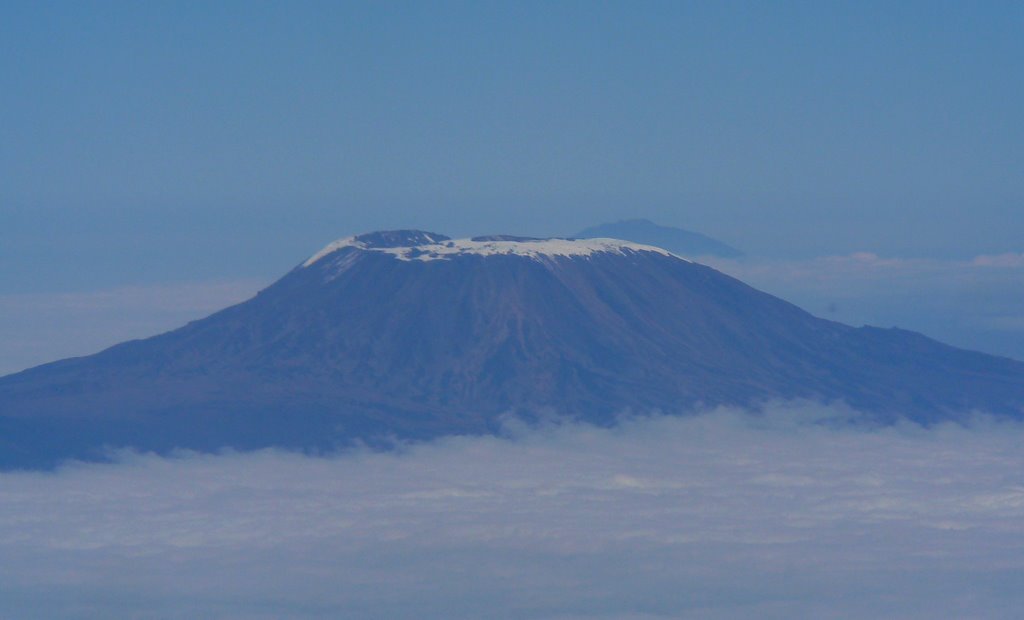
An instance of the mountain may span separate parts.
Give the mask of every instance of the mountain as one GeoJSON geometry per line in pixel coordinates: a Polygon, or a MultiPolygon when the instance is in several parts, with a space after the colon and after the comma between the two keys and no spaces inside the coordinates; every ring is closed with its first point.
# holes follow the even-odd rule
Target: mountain
{"type": "Polygon", "coordinates": [[[249,300],[162,335],[121,344],[94,355],[59,361],[0,378],[0,467],[46,467],[65,457],[96,458],[102,446],[131,446],[145,450],[289,447],[319,450],[355,440],[372,442],[495,431],[506,415],[563,415],[608,425],[623,411],[681,413],[699,405],[755,405],[770,399],[807,398],[845,402],[882,421],[905,416],[923,423],[954,418],[976,409],[1021,418],[1024,411],[1024,363],[957,349],[911,332],[894,329],[855,328],[822,319],[705,266],[678,257],[661,248],[608,239],[575,240],[484,237],[457,240],[420,230],[364,234],[334,242],[249,300]]]}
{"type": "Polygon", "coordinates": [[[744,255],[741,251],[722,242],[699,233],[672,227],[661,226],[645,219],[633,219],[603,224],[585,229],[572,237],[580,239],[599,238],[609,238],[620,239],[663,248],[681,256],[713,256],[725,258],[734,258],[744,255]]]}

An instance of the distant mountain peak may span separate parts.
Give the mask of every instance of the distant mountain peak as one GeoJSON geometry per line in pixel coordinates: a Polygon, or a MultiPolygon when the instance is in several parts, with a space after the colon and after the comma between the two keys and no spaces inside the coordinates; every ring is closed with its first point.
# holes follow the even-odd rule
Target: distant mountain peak
{"type": "Polygon", "coordinates": [[[726,258],[735,258],[743,255],[740,250],[700,233],[673,227],[659,225],[647,219],[634,218],[590,227],[573,236],[579,238],[615,238],[660,247],[682,256],[714,256],[726,258]]]}
{"type": "Polygon", "coordinates": [[[349,248],[359,250],[389,254],[399,260],[415,261],[449,260],[458,256],[520,256],[537,260],[556,257],[588,257],[597,253],[624,254],[640,252],[648,252],[669,256],[674,256],[670,251],[655,246],[608,238],[575,239],[571,238],[535,238],[500,235],[455,239],[440,234],[410,230],[374,232],[340,239],[329,244],[306,261],[303,266],[308,267],[326,258],[349,248]]]}
{"type": "Polygon", "coordinates": [[[615,223],[621,225],[633,225],[640,226],[662,228],[651,220],[644,218],[628,218],[626,219],[619,220],[615,223]]]}

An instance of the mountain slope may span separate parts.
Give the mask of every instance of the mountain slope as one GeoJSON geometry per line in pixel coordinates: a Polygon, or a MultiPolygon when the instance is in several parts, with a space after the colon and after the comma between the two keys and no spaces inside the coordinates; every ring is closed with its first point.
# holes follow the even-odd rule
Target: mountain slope
{"type": "Polygon", "coordinates": [[[505,414],[544,415],[548,410],[604,424],[624,410],[682,412],[702,403],[748,405],[779,397],[841,400],[885,420],[902,414],[924,422],[945,419],[978,409],[1020,417],[1024,400],[1024,363],[951,348],[908,331],[850,327],[818,318],[707,267],[678,258],[661,249],[607,239],[576,241],[494,237],[459,240],[417,231],[391,231],[346,239],[332,244],[250,300],[160,336],[121,344],[95,355],[55,362],[0,379],[0,466],[47,464],[66,456],[94,456],[99,445],[129,445],[145,449],[287,446],[325,449],[339,442],[494,431],[505,414]]]}
{"type": "Polygon", "coordinates": [[[699,233],[677,228],[658,225],[646,219],[632,219],[590,227],[578,233],[573,238],[585,239],[594,238],[616,238],[663,248],[681,256],[713,256],[725,258],[734,258],[744,255],[741,251],[720,241],[699,233]]]}

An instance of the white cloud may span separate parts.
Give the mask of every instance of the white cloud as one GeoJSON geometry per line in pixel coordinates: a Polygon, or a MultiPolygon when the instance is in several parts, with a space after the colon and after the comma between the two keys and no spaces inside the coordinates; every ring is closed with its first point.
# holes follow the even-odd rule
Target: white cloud
{"type": "Polygon", "coordinates": [[[116,617],[585,618],[1014,617],[1024,601],[1020,578],[1024,565],[1024,426],[981,420],[973,426],[855,428],[832,420],[846,413],[805,406],[780,408],[759,418],[723,411],[696,418],[650,418],[607,430],[575,425],[517,430],[506,437],[451,438],[386,454],[359,452],[324,458],[273,451],[224,455],[128,456],[118,465],[71,465],[55,473],[6,473],[0,482],[0,617],[116,617]]]}
{"type": "Polygon", "coordinates": [[[848,255],[826,256],[808,259],[721,259],[710,257],[702,262],[749,282],[765,281],[777,283],[806,284],[835,287],[836,292],[851,291],[856,295],[864,286],[901,283],[920,291],[935,285],[964,286],[977,281],[990,282],[993,277],[1016,282],[1024,281],[1024,254],[981,255],[968,260],[947,260],[920,258],[883,257],[871,252],[856,252],[848,255]],[[992,267],[1004,268],[1003,273],[993,273],[992,267]]]}
{"type": "Polygon", "coordinates": [[[997,255],[981,255],[974,258],[971,265],[982,267],[995,267],[1016,269],[1020,268],[1024,268],[1024,253],[1005,253],[997,255]]]}

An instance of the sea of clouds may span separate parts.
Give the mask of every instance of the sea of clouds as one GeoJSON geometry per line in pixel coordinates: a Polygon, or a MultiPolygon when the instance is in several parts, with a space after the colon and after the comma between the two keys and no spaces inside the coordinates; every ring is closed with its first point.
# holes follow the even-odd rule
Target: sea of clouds
{"type": "Polygon", "coordinates": [[[160,457],[126,453],[114,464],[70,464],[54,472],[0,473],[0,618],[349,618],[414,619],[909,618],[1016,618],[1024,603],[1024,425],[979,417],[969,425],[874,427],[849,423],[852,412],[810,404],[789,404],[755,416],[725,409],[694,417],[655,417],[629,420],[612,430],[568,423],[532,428],[511,425],[501,437],[455,437],[381,453],[361,449],[323,457],[277,451],[160,457]]]}

